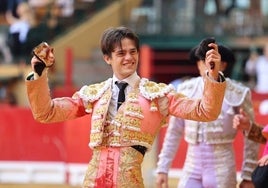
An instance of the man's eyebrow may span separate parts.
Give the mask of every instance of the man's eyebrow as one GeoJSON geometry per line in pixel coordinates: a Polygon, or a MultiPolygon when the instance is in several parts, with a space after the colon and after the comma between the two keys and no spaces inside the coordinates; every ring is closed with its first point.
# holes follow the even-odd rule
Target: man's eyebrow
{"type": "MultiPolygon", "coordinates": [[[[127,51],[127,50],[120,48],[116,49],[114,49],[115,54],[116,52],[120,52],[127,51]]],[[[137,51],[137,47],[136,49],[135,47],[128,50],[129,51],[137,51]]]]}
{"type": "Polygon", "coordinates": [[[116,52],[114,53],[125,51],[122,49],[118,49],[113,51],[116,52]]]}

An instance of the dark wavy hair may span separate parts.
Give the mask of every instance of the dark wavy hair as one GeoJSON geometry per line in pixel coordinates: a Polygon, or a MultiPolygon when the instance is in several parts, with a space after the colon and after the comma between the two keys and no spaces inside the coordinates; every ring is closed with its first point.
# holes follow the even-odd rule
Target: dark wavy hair
{"type": "Polygon", "coordinates": [[[221,56],[221,60],[222,62],[226,62],[227,64],[227,66],[224,72],[224,74],[226,77],[230,77],[232,73],[233,68],[236,61],[236,60],[235,56],[232,50],[228,47],[224,45],[220,44],[218,46],[218,50],[221,56]]]}
{"type": "Polygon", "coordinates": [[[101,38],[101,48],[103,55],[107,55],[110,57],[115,48],[119,46],[121,47],[121,42],[123,39],[127,38],[134,41],[135,45],[135,46],[139,52],[139,39],[137,35],[130,29],[126,27],[120,26],[122,27],[112,27],[105,30],[101,38]]]}
{"type": "Polygon", "coordinates": [[[189,53],[189,59],[190,63],[197,63],[198,60],[201,60],[197,57],[196,53],[196,49],[197,51],[198,46],[196,46],[192,48],[189,53]]]}

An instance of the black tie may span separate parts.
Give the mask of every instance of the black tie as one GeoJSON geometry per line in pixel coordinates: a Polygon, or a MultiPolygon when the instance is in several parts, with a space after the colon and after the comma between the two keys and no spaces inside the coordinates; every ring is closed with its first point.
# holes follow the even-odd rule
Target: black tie
{"type": "Polygon", "coordinates": [[[121,105],[125,100],[125,93],[124,91],[128,84],[129,83],[123,82],[116,82],[116,84],[119,89],[119,93],[117,103],[117,108],[118,110],[121,105]]]}

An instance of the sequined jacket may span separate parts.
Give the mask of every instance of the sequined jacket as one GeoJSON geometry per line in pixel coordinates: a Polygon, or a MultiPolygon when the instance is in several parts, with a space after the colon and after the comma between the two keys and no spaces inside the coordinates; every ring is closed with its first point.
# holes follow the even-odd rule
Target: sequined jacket
{"type": "Polygon", "coordinates": [[[212,81],[206,76],[206,81],[204,93],[204,97],[200,100],[186,99],[184,95],[175,92],[173,87],[162,83],[158,84],[147,79],[143,78],[138,81],[135,88],[126,96],[126,100],[120,108],[112,120],[108,115],[108,110],[112,92],[112,80],[111,78],[103,82],[82,87],[79,91],[74,94],[72,98],[67,97],[51,99],[49,93],[49,89],[47,81],[47,74],[45,71],[41,77],[36,80],[26,81],[27,91],[34,118],[39,121],[46,123],[63,121],[83,116],[89,114],[91,117],[90,147],[123,146],[129,146],[138,144],[146,147],[150,149],[156,135],[161,127],[167,119],[169,115],[172,115],[183,118],[201,121],[208,121],[215,120],[220,113],[226,82],[221,83],[212,81]]]}
{"type": "MultiPolygon", "coordinates": [[[[238,113],[240,106],[248,114],[253,121],[254,119],[254,115],[253,106],[252,106],[250,89],[239,83],[233,80],[226,78],[227,85],[223,102],[221,112],[217,120],[209,122],[198,122],[189,120],[185,120],[183,125],[185,133],[185,139],[188,143],[195,144],[199,142],[203,142],[211,144],[216,144],[233,143],[237,132],[232,126],[233,116],[238,113]]],[[[259,145],[245,137],[244,138],[244,155],[242,169],[242,178],[251,179],[251,172],[255,169],[257,157],[259,145]]],[[[184,94],[189,97],[194,98],[199,98],[202,94],[204,87],[203,78],[197,77],[186,81],[178,86],[177,91],[184,94]]]]}

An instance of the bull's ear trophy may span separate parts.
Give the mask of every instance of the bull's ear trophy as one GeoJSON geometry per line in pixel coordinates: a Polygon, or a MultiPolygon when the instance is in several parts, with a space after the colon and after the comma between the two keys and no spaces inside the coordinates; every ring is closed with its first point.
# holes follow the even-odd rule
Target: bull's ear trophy
{"type": "Polygon", "coordinates": [[[40,76],[42,73],[45,67],[50,67],[55,63],[55,59],[53,55],[53,58],[51,58],[50,53],[53,53],[54,51],[54,49],[47,44],[49,43],[43,42],[42,42],[34,48],[32,52],[35,57],[39,60],[41,61],[35,65],[34,68],[36,73],[40,76]]]}

